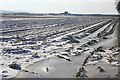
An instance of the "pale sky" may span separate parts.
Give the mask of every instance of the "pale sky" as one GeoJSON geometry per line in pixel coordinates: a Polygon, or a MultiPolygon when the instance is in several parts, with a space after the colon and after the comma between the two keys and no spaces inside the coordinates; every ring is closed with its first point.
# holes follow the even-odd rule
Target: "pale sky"
{"type": "Polygon", "coordinates": [[[66,11],[70,12],[71,13],[88,13],[86,14],[93,13],[98,13],[98,14],[102,13],[109,14],[113,14],[117,13],[116,9],[115,8],[115,0],[0,0],[0,10],[4,10],[17,11],[24,11],[28,12],[41,13],[60,13],[66,11]]]}

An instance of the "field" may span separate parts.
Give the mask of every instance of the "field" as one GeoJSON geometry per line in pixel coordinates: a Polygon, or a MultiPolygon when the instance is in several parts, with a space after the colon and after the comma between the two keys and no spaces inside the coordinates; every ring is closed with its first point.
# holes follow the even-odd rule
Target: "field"
{"type": "Polygon", "coordinates": [[[118,22],[116,17],[110,16],[63,16],[31,17],[12,17],[8,16],[10,17],[4,17],[0,20],[2,24],[0,26],[0,74],[1,78],[77,78],[81,77],[84,78],[114,78],[118,77],[118,67],[120,67],[118,57],[118,53],[119,49],[117,46],[117,30],[118,22]]]}

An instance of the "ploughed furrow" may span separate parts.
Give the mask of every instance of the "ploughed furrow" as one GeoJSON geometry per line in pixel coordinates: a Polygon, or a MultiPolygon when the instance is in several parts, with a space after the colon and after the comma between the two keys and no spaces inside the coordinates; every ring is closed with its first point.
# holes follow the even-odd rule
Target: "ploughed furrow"
{"type": "Polygon", "coordinates": [[[98,21],[100,22],[95,22],[84,25],[80,26],[80,25],[73,26],[73,28],[69,28],[59,32],[58,30],[58,32],[47,35],[46,37],[49,37],[49,39],[55,38],[66,34],[74,31],[75,32],[79,30],[85,29],[86,28],[92,25],[102,22],[103,21],[98,21]]]}
{"type": "MultiPolygon", "coordinates": [[[[101,22],[102,21],[94,21],[96,22],[89,23],[82,26],[78,25],[74,26],[76,25],[71,25],[57,26],[52,26],[40,28],[41,27],[35,28],[33,28],[35,27],[26,29],[22,30],[24,29],[18,30],[7,31],[0,33],[4,36],[5,35],[12,35],[12,37],[6,38],[8,39],[12,39],[13,37],[13,34],[14,36],[15,34],[14,39],[22,39],[24,41],[35,40],[33,41],[40,40],[46,40],[48,38],[54,38],[68,33],[74,31],[80,30],[89,26],[89,25],[93,25],[93,24],[101,22]],[[28,36],[30,38],[26,39],[27,35],[28,36]],[[32,36],[32,38],[30,37],[29,36],[32,36]],[[62,28],[64,29],[61,29],[62,28]]],[[[2,39],[4,39],[3,37],[2,39]]]]}
{"type": "Polygon", "coordinates": [[[107,27],[102,31],[100,33],[99,32],[97,36],[98,38],[109,35],[113,33],[115,28],[118,23],[117,20],[113,20],[108,26],[109,27],[107,27]]]}
{"type": "MultiPolygon", "coordinates": [[[[79,40],[80,41],[80,47],[91,47],[96,45],[99,44],[99,42],[101,42],[105,40],[103,38],[97,38],[97,35],[105,30],[105,29],[108,28],[109,25],[111,25],[112,22],[112,20],[105,24],[104,25],[102,24],[101,25],[103,25],[103,26],[97,26],[91,29],[94,29],[96,31],[89,33],[89,35],[83,37],[79,40]],[[96,29],[96,27],[98,27],[98,29],[96,29]],[[95,29],[94,28],[95,28],[95,29]]],[[[79,37],[79,34],[75,35],[76,36],[79,37]]],[[[117,26],[115,25],[114,27],[117,26]]],[[[91,30],[89,29],[88,31],[91,30]]],[[[86,31],[87,32],[87,31],[86,31]]]]}
{"type": "MultiPolygon", "coordinates": [[[[96,25],[91,28],[86,30],[85,33],[87,33],[91,34],[103,27],[105,25],[109,23],[111,23],[112,20],[108,20],[98,25],[96,25]]],[[[74,35],[79,34],[82,32],[77,32],[79,33],[75,33],[74,35]]],[[[88,35],[87,34],[87,36],[88,36],[88,35]]]]}
{"type": "Polygon", "coordinates": [[[61,31],[62,32],[54,33],[54,34],[50,34],[50,35],[44,36],[44,38],[49,38],[49,39],[52,39],[53,38],[53,39],[57,37],[58,38],[60,37],[62,38],[63,36],[66,36],[66,35],[75,35],[75,34],[78,34],[85,31],[92,32],[92,33],[99,29],[102,27],[107,24],[110,23],[112,20],[106,20],[106,21],[99,22],[83,29],[80,29],[80,27],[74,28],[73,29],[65,30],[65,31],[61,31]],[[79,29],[80,29],[80,30],[79,29]],[[94,31],[93,31],[94,30],[94,31]]]}
{"type": "Polygon", "coordinates": [[[65,36],[70,35],[79,34],[79,33],[89,30],[87,31],[92,30],[95,28],[97,31],[96,27],[100,29],[100,27],[102,27],[107,24],[111,22],[112,21],[108,19],[108,20],[103,21],[92,25],[83,29],[70,32],[66,34],[64,34],[60,36],[56,37],[58,38],[53,38],[52,40],[56,39],[60,39],[65,36]]]}

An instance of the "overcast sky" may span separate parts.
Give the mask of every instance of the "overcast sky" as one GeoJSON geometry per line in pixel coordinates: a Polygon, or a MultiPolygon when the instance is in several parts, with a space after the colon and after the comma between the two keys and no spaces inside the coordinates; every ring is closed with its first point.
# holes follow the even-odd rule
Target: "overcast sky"
{"type": "Polygon", "coordinates": [[[115,8],[115,0],[0,0],[0,10],[4,10],[17,11],[24,11],[28,12],[41,13],[60,13],[66,11],[70,12],[71,13],[97,13],[113,14],[117,13],[116,9],[115,8]]]}

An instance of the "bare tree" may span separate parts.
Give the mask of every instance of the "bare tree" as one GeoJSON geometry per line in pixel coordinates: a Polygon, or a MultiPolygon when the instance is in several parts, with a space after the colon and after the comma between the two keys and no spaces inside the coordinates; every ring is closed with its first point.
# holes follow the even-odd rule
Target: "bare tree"
{"type": "MultiPolygon", "coordinates": [[[[120,48],[120,18],[118,14],[118,19],[119,23],[118,28],[118,44],[120,48]]],[[[120,13],[120,0],[118,0],[117,3],[116,9],[117,9],[119,15],[120,13]]]]}
{"type": "Polygon", "coordinates": [[[116,7],[119,14],[120,12],[120,1],[117,2],[117,7],[116,7]]]}

